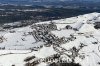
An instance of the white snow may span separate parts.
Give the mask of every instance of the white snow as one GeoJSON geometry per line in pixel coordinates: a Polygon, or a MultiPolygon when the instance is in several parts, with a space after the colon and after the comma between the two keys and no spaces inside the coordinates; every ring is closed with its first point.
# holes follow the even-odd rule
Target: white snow
{"type": "MultiPolygon", "coordinates": [[[[82,15],[75,17],[68,18],[64,19],[54,20],[52,22],[54,22],[57,26],[57,28],[58,30],[51,31],[51,33],[60,38],[62,37],[66,37],[67,38],[71,36],[69,35],[75,35],[73,36],[77,38],[76,39],[65,43],[66,44],[61,44],[61,47],[67,50],[69,50],[74,47],[79,48],[80,45],[82,44],[86,45],[79,51],[79,57],[78,55],[75,59],[75,62],[81,64],[83,66],[100,66],[99,62],[100,64],[100,29],[95,29],[93,23],[98,22],[100,21],[100,13],[92,13],[88,14],[82,15]],[[72,26],[72,29],[68,29],[64,28],[68,25],[72,26]],[[73,30],[73,28],[78,28],[78,31],[73,30]],[[83,60],[82,58],[81,60],[80,56],[84,56],[83,60]],[[96,44],[92,44],[96,42],[98,43],[96,44]]],[[[0,50],[0,66],[10,66],[14,64],[16,66],[24,66],[25,63],[24,60],[26,57],[33,56],[33,55],[37,57],[38,58],[45,58],[57,53],[54,49],[52,45],[49,47],[43,46],[43,48],[42,48],[37,51],[30,52],[32,51],[28,48],[38,47],[45,44],[45,43],[41,41],[37,42],[36,41],[34,37],[30,34],[28,33],[33,31],[34,30],[29,27],[31,26],[25,26],[27,27],[22,27],[18,28],[10,29],[2,31],[0,31],[0,37],[3,36],[3,41],[4,42],[0,43],[0,48],[6,47],[5,48],[5,50],[0,50]]],[[[49,64],[42,62],[41,63],[36,66],[46,66],[49,64]]],[[[47,21],[45,22],[35,23],[38,24],[45,24],[43,23],[49,24],[51,21],[47,21]]],[[[66,60],[71,59],[65,55],[61,55],[62,58],[69,58],[66,60]]],[[[8,25],[15,25],[19,23],[11,24],[13,23],[11,23],[8,25]]],[[[69,52],[64,52],[67,53],[69,52]]]]}
{"type": "Polygon", "coordinates": [[[56,54],[56,53],[53,48],[52,46],[50,47],[44,47],[40,50],[38,51],[36,56],[40,58],[44,58],[50,56],[54,54],[56,54]]]}
{"type": "Polygon", "coordinates": [[[79,32],[83,33],[94,32],[95,32],[96,29],[91,25],[89,24],[84,24],[79,30],[79,32]]]}

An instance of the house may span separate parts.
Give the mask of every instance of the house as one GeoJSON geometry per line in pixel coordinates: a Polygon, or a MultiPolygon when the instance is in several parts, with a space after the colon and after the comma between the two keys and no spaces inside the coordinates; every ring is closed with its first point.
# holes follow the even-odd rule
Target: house
{"type": "Polygon", "coordinates": [[[76,23],[73,25],[72,26],[73,30],[77,31],[85,24],[83,22],[80,22],[76,23]]]}

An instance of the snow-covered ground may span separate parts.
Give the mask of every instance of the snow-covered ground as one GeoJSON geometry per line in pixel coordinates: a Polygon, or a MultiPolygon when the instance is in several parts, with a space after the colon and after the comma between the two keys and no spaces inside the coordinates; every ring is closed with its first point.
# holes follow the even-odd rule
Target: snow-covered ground
{"type": "MultiPolygon", "coordinates": [[[[54,30],[49,33],[51,33],[57,37],[60,38],[65,37],[67,41],[63,44],[60,45],[60,47],[55,47],[58,48],[58,51],[63,51],[61,48],[62,48],[69,51],[64,51],[63,53],[61,56],[64,57],[62,56],[69,58],[65,60],[71,59],[69,60],[73,59],[67,56],[66,56],[66,54],[70,55],[71,56],[73,50],[72,49],[74,46],[77,49],[79,49],[79,52],[77,52],[78,55],[74,57],[75,63],[79,63],[82,66],[100,66],[100,30],[94,28],[94,24],[92,23],[99,22],[100,22],[100,13],[92,13],[88,14],[82,15],[76,17],[66,18],[67,19],[53,20],[52,22],[56,25],[58,30],[54,30]],[[67,24],[68,25],[72,28],[68,29],[66,28],[67,24]],[[75,39],[72,38],[75,37],[75,39]],[[78,30],[75,30],[76,29],[78,30]],[[72,39],[74,40],[71,40],[72,39]]],[[[46,42],[40,41],[37,42],[32,34],[30,34],[34,29],[29,26],[24,27],[9,29],[4,29],[4,31],[0,31],[0,62],[0,66],[13,66],[11,65],[20,66],[24,66],[26,62],[23,60],[27,57],[34,56],[36,56],[36,58],[45,58],[55,54],[58,53],[54,48],[53,45],[49,46],[50,47],[45,46],[44,47],[45,43],[46,42]],[[30,48],[38,47],[42,46],[43,46],[40,50],[39,48],[38,51],[31,51],[30,48]]],[[[36,66],[45,66],[49,64],[42,62],[41,63],[36,66]]],[[[51,21],[46,21],[46,22],[35,23],[38,24],[49,24],[50,22],[51,21]]]]}

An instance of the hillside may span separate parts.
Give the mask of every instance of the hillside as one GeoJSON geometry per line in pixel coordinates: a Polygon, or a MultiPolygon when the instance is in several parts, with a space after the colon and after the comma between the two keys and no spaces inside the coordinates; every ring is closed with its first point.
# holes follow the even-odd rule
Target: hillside
{"type": "Polygon", "coordinates": [[[20,23],[11,23],[5,24],[2,26],[11,26],[11,28],[7,28],[5,29],[2,27],[0,27],[0,66],[54,66],[68,66],[66,65],[73,66],[100,66],[100,29],[100,13],[91,13],[89,14],[81,15],[74,17],[63,19],[48,21],[43,22],[35,23],[31,25],[20,27],[13,27],[13,26],[22,24],[20,23]],[[59,63],[63,61],[65,63],[59,63]]]}

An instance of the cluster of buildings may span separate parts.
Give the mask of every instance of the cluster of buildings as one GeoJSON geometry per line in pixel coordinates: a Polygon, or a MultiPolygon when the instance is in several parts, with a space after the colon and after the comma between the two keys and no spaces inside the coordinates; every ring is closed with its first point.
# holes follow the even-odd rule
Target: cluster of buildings
{"type": "Polygon", "coordinates": [[[60,44],[64,42],[65,42],[64,38],[59,38],[50,32],[50,31],[55,30],[57,30],[57,26],[53,23],[49,23],[51,24],[39,24],[35,25],[37,24],[31,26],[31,28],[35,29],[34,28],[36,29],[34,30],[33,30],[32,34],[36,41],[39,42],[37,41],[42,41],[46,43],[46,45],[56,44],[60,44]]]}
{"type": "Polygon", "coordinates": [[[52,22],[49,24],[34,24],[30,27],[34,29],[35,28],[37,30],[42,30],[46,31],[57,30],[57,26],[53,23],[52,22]]]}

